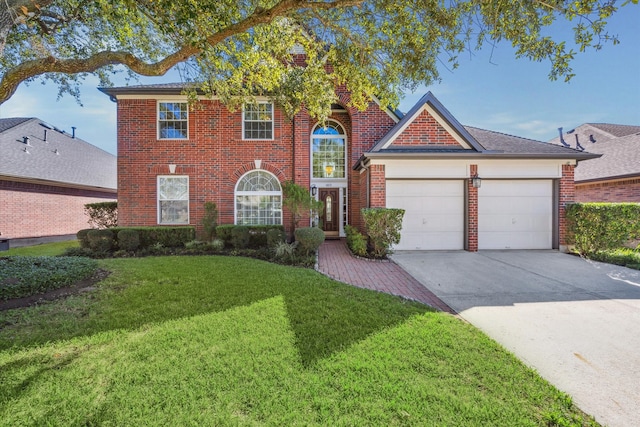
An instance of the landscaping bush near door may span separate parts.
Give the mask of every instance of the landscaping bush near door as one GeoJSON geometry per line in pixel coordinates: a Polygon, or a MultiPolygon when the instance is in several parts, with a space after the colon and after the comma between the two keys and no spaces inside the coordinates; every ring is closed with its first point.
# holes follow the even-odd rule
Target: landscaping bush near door
{"type": "Polygon", "coordinates": [[[402,221],[405,211],[404,209],[382,208],[363,208],[362,214],[365,225],[373,250],[374,257],[385,257],[390,251],[392,245],[400,242],[400,233],[402,226],[402,221]]]}
{"type": "Polygon", "coordinates": [[[640,204],[636,203],[577,203],[566,206],[567,228],[567,243],[575,246],[576,251],[584,255],[590,255],[602,251],[620,248],[631,240],[640,238],[640,204]]]}

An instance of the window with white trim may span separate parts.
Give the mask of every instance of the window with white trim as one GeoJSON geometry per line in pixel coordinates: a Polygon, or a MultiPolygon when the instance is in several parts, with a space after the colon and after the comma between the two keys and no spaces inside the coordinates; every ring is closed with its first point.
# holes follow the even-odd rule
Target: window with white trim
{"type": "Polygon", "coordinates": [[[264,170],[255,170],[249,172],[240,178],[237,184],[235,192],[236,210],[236,219],[235,223],[238,225],[282,225],[282,189],[278,178],[272,174],[264,170]]]}
{"type": "Polygon", "coordinates": [[[188,139],[188,102],[166,102],[160,101],[158,104],[158,139],[188,139]]]}
{"type": "Polygon", "coordinates": [[[273,103],[262,102],[261,103],[251,104],[245,104],[243,110],[243,139],[247,140],[260,139],[273,139],[273,103]]]}
{"type": "Polygon", "coordinates": [[[346,178],[346,135],[342,127],[337,122],[328,122],[324,127],[319,125],[314,130],[312,136],[312,152],[313,178],[346,178]]]}
{"type": "Polygon", "coordinates": [[[158,176],[157,180],[158,202],[158,224],[189,224],[189,176],[173,176],[158,176]]]}

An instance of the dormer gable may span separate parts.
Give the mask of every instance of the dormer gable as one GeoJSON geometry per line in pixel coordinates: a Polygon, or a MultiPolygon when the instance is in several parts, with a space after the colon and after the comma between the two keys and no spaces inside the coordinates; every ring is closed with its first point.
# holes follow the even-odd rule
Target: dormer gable
{"type": "Polygon", "coordinates": [[[467,150],[481,152],[485,150],[447,110],[435,97],[432,93],[428,91],[412,108],[370,151],[375,152],[386,150],[400,150],[404,149],[429,151],[442,149],[453,150],[467,150]]]}

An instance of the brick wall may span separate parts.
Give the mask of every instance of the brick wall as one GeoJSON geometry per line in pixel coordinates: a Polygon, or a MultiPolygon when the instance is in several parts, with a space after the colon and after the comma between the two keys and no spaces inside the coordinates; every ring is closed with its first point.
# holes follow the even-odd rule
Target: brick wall
{"type": "Polygon", "coordinates": [[[640,203],[640,178],[635,179],[631,179],[609,182],[600,182],[580,184],[576,184],[576,202],[633,202],[640,203]]]}
{"type": "Polygon", "coordinates": [[[369,177],[370,181],[369,186],[369,193],[370,207],[375,208],[382,207],[386,207],[386,190],[385,169],[385,165],[371,165],[369,169],[369,177]]]}
{"type": "Polygon", "coordinates": [[[0,198],[2,205],[0,209],[0,238],[5,239],[31,238],[74,234],[81,229],[88,228],[88,218],[84,212],[84,205],[89,203],[112,201],[117,197],[114,193],[84,190],[45,185],[0,180],[0,198]]]}
{"type": "Polygon", "coordinates": [[[467,250],[471,252],[478,252],[478,188],[474,187],[471,178],[477,175],[478,171],[477,165],[473,164],[470,167],[470,175],[467,184],[468,197],[467,206],[468,210],[467,215],[467,250]]]}
{"type": "Polygon", "coordinates": [[[453,138],[449,132],[445,129],[429,114],[425,109],[398,137],[392,144],[394,146],[407,146],[440,145],[452,145],[459,146],[460,144],[453,138]]]}
{"type": "Polygon", "coordinates": [[[560,181],[559,198],[559,240],[560,250],[565,250],[567,244],[566,241],[566,218],[565,207],[566,205],[574,202],[576,193],[575,190],[574,176],[575,166],[571,165],[562,165],[562,177],[560,181]]]}
{"type": "MultiPolygon", "coordinates": [[[[151,226],[157,224],[157,175],[169,175],[169,164],[176,164],[176,175],[188,175],[190,186],[190,223],[199,229],[205,201],[217,203],[220,224],[234,224],[234,192],[238,178],[244,173],[255,168],[254,160],[261,160],[261,168],[272,172],[281,182],[292,179],[301,186],[310,188],[310,133],[315,123],[304,109],[291,120],[276,108],[274,114],[274,140],[255,140],[247,141],[242,139],[242,114],[240,110],[231,112],[217,100],[205,100],[189,112],[189,140],[158,140],[156,126],[156,100],[138,99],[120,99],[118,103],[118,158],[119,224],[123,226],[151,226]]],[[[351,166],[359,159],[363,151],[371,147],[396,123],[373,102],[365,112],[348,107],[349,97],[343,86],[337,90],[340,101],[349,113],[338,113],[331,116],[344,126],[348,140],[348,159],[350,222],[358,224],[362,205],[358,172],[351,170],[351,166]]],[[[291,218],[285,209],[283,223],[290,232],[291,218]]]]}

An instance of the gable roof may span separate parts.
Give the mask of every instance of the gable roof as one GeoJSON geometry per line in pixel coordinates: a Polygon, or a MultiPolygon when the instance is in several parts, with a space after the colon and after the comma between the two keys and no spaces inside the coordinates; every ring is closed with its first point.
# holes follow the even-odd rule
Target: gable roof
{"type": "MultiPolygon", "coordinates": [[[[390,149],[391,145],[423,112],[427,111],[442,126],[457,140],[463,148],[470,149],[477,151],[484,151],[484,149],[449,112],[437,99],[431,92],[427,92],[376,145],[369,150],[370,153],[380,152],[384,150],[390,149]]],[[[449,150],[457,150],[454,148],[448,147],[449,150]]]]}
{"type": "Polygon", "coordinates": [[[363,156],[354,168],[358,168],[365,157],[424,158],[454,158],[475,157],[486,158],[561,159],[584,160],[600,157],[596,154],[586,153],[581,151],[502,133],[461,125],[453,116],[435,97],[432,93],[428,92],[412,108],[379,142],[367,152],[363,156]],[[394,147],[393,143],[425,109],[431,115],[461,143],[459,147],[453,146],[421,146],[417,147],[401,146],[394,147]]]}
{"type": "Polygon", "coordinates": [[[0,175],[1,179],[35,182],[51,185],[60,185],[78,188],[87,188],[97,190],[109,190],[115,193],[117,186],[117,174],[116,157],[78,138],[74,138],[70,135],[36,118],[8,118],[0,120],[0,175]]]}
{"type": "MultiPolygon", "coordinates": [[[[585,150],[602,156],[597,159],[579,164],[575,171],[575,182],[583,182],[618,179],[636,176],[640,177],[640,126],[627,125],[586,123],[577,127],[569,134],[563,134],[565,142],[573,145],[576,137],[585,150]]],[[[548,142],[557,145],[561,144],[559,136],[548,142]]]]}

